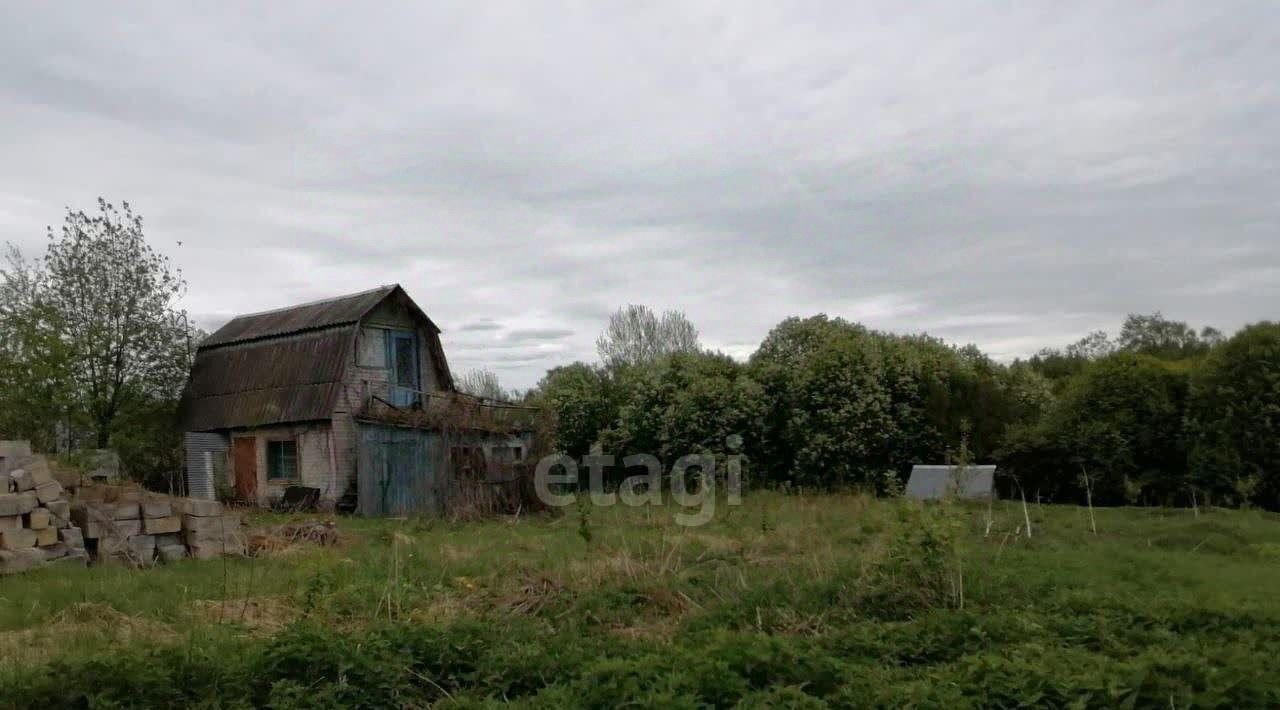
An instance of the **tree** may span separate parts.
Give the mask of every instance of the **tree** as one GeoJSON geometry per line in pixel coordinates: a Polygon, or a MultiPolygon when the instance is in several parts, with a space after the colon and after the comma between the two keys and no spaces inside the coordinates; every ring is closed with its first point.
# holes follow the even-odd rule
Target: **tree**
{"type": "Polygon", "coordinates": [[[723,353],[672,353],[644,370],[619,409],[616,422],[604,435],[606,452],[620,456],[635,453],[654,454],[669,467],[680,455],[713,453],[722,461],[725,455],[740,453],[741,447],[728,445],[731,436],[751,447],[756,443],[763,416],[764,399],[761,387],[747,376],[744,366],[723,353]]]}
{"type": "MultiPolygon", "coordinates": [[[[1158,311],[1149,315],[1130,314],[1122,326],[1118,341],[1121,350],[1173,360],[1201,356],[1207,352],[1211,343],[1202,341],[1195,331],[1184,322],[1167,319],[1158,311]]],[[[1207,327],[1204,332],[1210,339],[1222,336],[1217,331],[1207,327]]]]}
{"type": "Polygon", "coordinates": [[[659,317],[647,306],[633,304],[617,310],[610,318],[606,330],[597,340],[598,354],[606,367],[615,368],[651,363],[666,355],[681,352],[697,352],[701,349],[698,338],[698,332],[681,311],[666,311],[659,317]]]}
{"type": "Polygon", "coordinates": [[[586,454],[599,439],[601,433],[617,419],[617,405],[613,395],[613,384],[608,374],[600,368],[579,361],[569,365],[553,368],[546,373],[529,398],[529,403],[547,410],[554,419],[556,448],[577,458],[586,454]]]}
{"type": "Polygon", "coordinates": [[[1137,482],[1152,496],[1165,501],[1186,491],[1186,448],[1182,430],[1187,394],[1187,369],[1145,355],[1118,353],[1090,364],[1080,375],[1072,379],[1061,396],[1034,427],[1015,427],[1001,457],[1026,485],[1033,483],[1050,494],[1060,493],[1074,494],[1084,491],[1080,480],[1082,469],[1089,473],[1094,503],[1115,504],[1126,502],[1126,482],[1137,482]]]}
{"type": "Polygon", "coordinates": [[[1197,485],[1244,503],[1256,502],[1274,510],[1280,508],[1280,323],[1261,322],[1246,327],[1213,351],[1191,378],[1190,404],[1187,419],[1192,475],[1197,485]],[[1242,492],[1252,490],[1253,500],[1239,500],[1242,492]]]}
{"type": "Polygon", "coordinates": [[[38,450],[53,451],[65,448],[66,432],[79,422],[72,421],[74,413],[69,349],[50,324],[53,317],[42,297],[46,276],[38,265],[27,261],[16,247],[9,245],[6,255],[6,268],[0,269],[0,435],[31,440],[38,450]]]}
{"type": "Polygon", "coordinates": [[[471,369],[455,383],[458,390],[464,393],[483,398],[499,401],[509,401],[514,398],[502,387],[496,374],[486,369],[471,369]]]}

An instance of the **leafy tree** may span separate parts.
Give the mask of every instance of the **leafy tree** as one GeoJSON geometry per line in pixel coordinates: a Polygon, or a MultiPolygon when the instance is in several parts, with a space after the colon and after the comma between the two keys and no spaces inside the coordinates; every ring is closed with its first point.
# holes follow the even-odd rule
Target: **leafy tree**
{"type": "Polygon", "coordinates": [[[555,436],[557,449],[576,457],[584,456],[599,439],[601,433],[616,420],[617,406],[613,393],[614,387],[609,374],[599,368],[579,362],[551,369],[546,373],[529,399],[529,403],[546,409],[555,420],[555,436]]]}
{"type": "Polygon", "coordinates": [[[697,330],[680,311],[666,311],[659,317],[647,306],[633,304],[619,309],[611,316],[605,332],[597,339],[597,349],[602,362],[606,367],[615,368],[653,363],[665,355],[681,352],[698,352],[700,348],[697,330]]]}
{"type": "Polygon", "coordinates": [[[1243,503],[1257,502],[1271,509],[1280,509],[1280,323],[1261,322],[1246,327],[1213,351],[1192,377],[1187,429],[1190,440],[1190,466],[1197,485],[1243,503]],[[1253,500],[1239,500],[1239,492],[1252,490],[1253,500]]]}
{"type": "Polygon", "coordinates": [[[1187,370],[1146,355],[1119,353],[1091,363],[1081,375],[1071,380],[1066,390],[1036,426],[1014,428],[1003,456],[1027,487],[1041,487],[1048,495],[1074,495],[1082,489],[1079,479],[1086,470],[1089,474],[1095,503],[1116,504],[1126,501],[1125,481],[1139,481],[1149,494],[1166,501],[1184,491],[1186,483],[1186,453],[1181,424],[1186,410],[1187,370]]]}
{"type": "Polygon", "coordinates": [[[632,453],[653,453],[668,466],[678,457],[688,454],[712,453],[720,456],[739,452],[739,448],[727,444],[729,437],[738,437],[748,446],[757,441],[764,411],[764,397],[760,386],[747,376],[744,366],[719,353],[675,353],[664,358],[642,372],[619,411],[616,424],[604,435],[606,452],[621,455],[632,453]]]}
{"type": "MultiPolygon", "coordinates": [[[[1209,350],[1210,343],[1201,340],[1197,332],[1184,322],[1167,319],[1158,311],[1149,315],[1130,314],[1122,326],[1118,340],[1120,349],[1129,352],[1145,354],[1170,360],[1201,356],[1209,350]]],[[[1217,330],[1206,328],[1204,333],[1212,339],[1217,330]]]]}
{"type": "Polygon", "coordinates": [[[59,236],[49,229],[49,246],[44,260],[45,282],[40,298],[48,307],[49,324],[70,349],[71,376],[77,392],[77,400],[87,416],[99,447],[108,446],[115,418],[133,397],[172,397],[179,391],[187,375],[191,352],[190,333],[186,313],[175,305],[185,291],[185,283],[166,257],[156,252],[144,239],[141,217],[134,214],[126,201],[119,209],[99,198],[97,215],[89,215],[82,211],[69,211],[59,236]]]}
{"type": "Polygon", "coordinates": [[[6,256],[6,268],[0,270],[0,435],[31,440],[38,450],[50,451],[65,448],[67,432],[75,424],[74,391],[71,380],[70,350],[56,331],[48,325],[54,318],[42,296],[46,276],[38,265],[27,261],[16,247],[9,245],[6,256]]]}

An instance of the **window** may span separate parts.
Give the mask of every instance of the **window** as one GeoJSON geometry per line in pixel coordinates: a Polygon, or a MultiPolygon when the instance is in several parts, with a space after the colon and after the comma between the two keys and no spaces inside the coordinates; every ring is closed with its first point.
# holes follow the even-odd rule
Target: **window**
{"type": "Polygon", "coordinates": [[[387,342],[388,332],[384,329],[372,327],[362,327],[359,332],[357,346],[357,365],[362,367],[377,368],[387,368],[387,342]]]}
{"type": "Polygon", "coordinates": [[[268,479],[273,480],[298,480],[298,454],[296,441],[292,440],[267,441],[267,457],[268,479]]]}

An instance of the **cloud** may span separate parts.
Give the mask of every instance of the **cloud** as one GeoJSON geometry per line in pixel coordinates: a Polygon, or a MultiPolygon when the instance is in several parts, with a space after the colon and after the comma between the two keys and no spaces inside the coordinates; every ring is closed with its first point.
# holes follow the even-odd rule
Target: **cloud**
{"type": "Polygon", "coordinates": [[[631,302],[686,312],[707,343],[744,356],[783,317],[824,312],[884,329],[934,333],[1011,357],[1118,325],[1126,313],[1155,311],[1228,330],[1275,314],[1280,140],[1280,8],[1272,4],[1165,3],[1156,9],[1088,3],[1052,7],[818,2],[784,8],[695,1],[617,9],[517,5],[490,9],[320,4],[247,13],[236,7],[59,8],[38,2],[0,7],[0,154],[0,236],[37,255],[66,207],[90,207],[97,195],[133,202],[153,243],[182,267],[191,287],[185,304],[198,322],[400,282],[437,322],[462,324],[444,333],[453,366],[491,366],[507,386],[528,387],[550,366],[594,357],[594,340],[614,308],[631,302]]]}
{"type": "Polygon", "coordinates": [[[567,338],[576,333],[571,329],[553,328],[525,328],[508,330],[503,336],[504,340],[516,342],[556,340],[567,338]]]}
{"type": "Polygon", "coordinates": [[[461,332],[484,332],[501,330],[502,326],[491,319],[481,319],[477,321],[465,323],[456,329],[461,332]]]}

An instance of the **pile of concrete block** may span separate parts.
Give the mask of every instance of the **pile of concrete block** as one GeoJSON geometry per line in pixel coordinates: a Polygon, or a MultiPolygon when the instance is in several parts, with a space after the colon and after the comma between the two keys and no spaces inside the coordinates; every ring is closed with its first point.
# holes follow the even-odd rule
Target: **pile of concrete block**
{"type": "Polygon", "coordinates": [[[27,442],[0,442],[3,464],[0,470],[0,574],[22,572],[44,562],[63,560],[82,565],[89,559],[80,528],[74,525],[62,485],[52,478],[48,461],[41,455],[32,455],[27,442]]]}
{"type": "Polygon", "coordinates": [[[121,562],[138,567],[146,567],[158,562],[171,563],[189,556],[199,559],[209,559],[227,555],[244,555],[245,544],[239,515],[225,513],[219,502],[170,497],[129,490],[116,490],[101,497],[111,500],[77,501],[71,508],[72,519],[79,524],[96,562],[121,562]]]}

